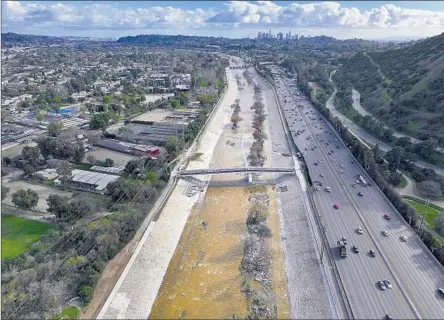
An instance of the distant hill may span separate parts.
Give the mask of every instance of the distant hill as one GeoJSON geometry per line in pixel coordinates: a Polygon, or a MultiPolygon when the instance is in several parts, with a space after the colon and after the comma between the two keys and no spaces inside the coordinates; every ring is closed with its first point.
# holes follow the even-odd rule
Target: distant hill
{"type": "Polygon", "coordinates": [[[361,104],[378,119],[390,126],[395,130],[403,132],[422,140],[432,137],[437,138],[442,146],[444,142],[444,32],[443,34],[420,41],[408,46],[393,50],[374,52],[361,52],[346,60],[335,75],[335,79],[341,87],[352,86],[361,93],[361,104]]]}
{"type": "Polygon", "coordinates": [[[60,44],[65,42],[65,39],[58,37],[47,36],[35,35],[31,35],[11,33],[2,33],[2,41],[1,39],[2,46],[6,46],[8,47],[16,45],[21,45],[23,46],[41,44],[60,44]]]}
{"type": "Polygon", "coordinates": [[[6,47],[19,46],[45,45],[63,44],[76,42],[105,41],[114,41],[113,39],[107,38],[81,37],[66,36],[66,37],[45,36],[39,35],[18,34],[14,33],[2,33],[2,46],[6,47]]]}

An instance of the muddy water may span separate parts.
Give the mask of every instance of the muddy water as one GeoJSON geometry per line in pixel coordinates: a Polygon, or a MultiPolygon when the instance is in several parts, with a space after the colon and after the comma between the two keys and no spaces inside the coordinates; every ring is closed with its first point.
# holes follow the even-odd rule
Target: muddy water
{"type": "Polygon", "coordinates": [[[243,252],[243,238],[246,228],[247,206],[249,193],[243,188],[209,188],[200,209],[198,204],[191,214],[169,267],[150,315],[150,319],[163,318],[232,318],[233,314],[238,318],[245,317],[247,311],[246,298],[239,288],[242,280],[239,268],[243,252]],[[201,223],[206,220],[206,227],[201,223]]]}
{"type": "MultiPolygon", "coordinates": [[[[163,318],[188,318],[230,318],[234,315],[239,318],[244,318],[247,314],[247,299],[241,289],[243,279],[239,268],[241,264],[243,253],[244,238],[250,192],[249,188],[209,188],[202,204],[196,206],[191,213],[179,243],[150,314],[150,319],[163,318]]],[[[280,241],[280,227],[274,188],[266,187],[270,198],[270,207],[268,211],[268,224],[273,236],[268,240],[273,262],[270,272],[277,301],[278,311],[278,318],[290,318],[285,272],[283,262],[283,253],[280,241]]]]}

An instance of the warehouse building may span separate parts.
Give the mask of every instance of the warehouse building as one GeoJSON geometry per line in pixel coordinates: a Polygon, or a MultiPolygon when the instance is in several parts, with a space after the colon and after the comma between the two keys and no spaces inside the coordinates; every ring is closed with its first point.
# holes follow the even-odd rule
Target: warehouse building
{"type": "Polygon", "coordinates": [[[193,121],[199,117],[199,112],[195,110],[172,110],[156,109],[135,118],[128,124],[128,128],[133,132],[133,138],[138,140],[155,144],[162,144],[166,142],[170,136],[182,136],[186,127],[193,121]]]}
{"type": "MultiPolygon", "coordinates": [[[[74,169],[72,172],[71,177],[63,184],[71,188],[85,191],[104,194],[106,190],[107,185],[111,182],[116,181],[120,177],[116,175],[102,173],[98,172],[85,171],[85,170],[74,169]]],[[[57,184],[63,183],[58,179],[54,182],[57,184]]]]}

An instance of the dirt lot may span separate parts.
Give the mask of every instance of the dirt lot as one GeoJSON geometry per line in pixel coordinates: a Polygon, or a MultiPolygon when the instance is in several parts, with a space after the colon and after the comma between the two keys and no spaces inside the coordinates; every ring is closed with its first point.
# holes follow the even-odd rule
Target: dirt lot
{"type": "Polygon", "coordinates": [[[66,196],[71,197],[73,193],[71,192],[62,191],[57,189],[42,185],[38,184],[33,184],[23,181],[14,181],[5,185],[10,189],[7,198],[2,202],[8,205],[13,205],[11,197],[11,194],[21,189],[31,189],[37,192],[39,197],[38,205],[34,208],[35,211],[46,212],[47,207],[46,198],[51,194],[56,194],[62,196],[66,196]]]}
{"type": "Polygon", "coordinates": [[[105,158],[109,158],[113,160],[114,160],[114,165],[117,166],[123,165],[123,166],[129,161],[133,159],[137,159],[138,157],[106,149],[102,148],[95,147],[94,150],[87,152],[85,156],[86,160],[89,155],[93,155],[97,160],[102,160],[102,162],[105,158]]]}

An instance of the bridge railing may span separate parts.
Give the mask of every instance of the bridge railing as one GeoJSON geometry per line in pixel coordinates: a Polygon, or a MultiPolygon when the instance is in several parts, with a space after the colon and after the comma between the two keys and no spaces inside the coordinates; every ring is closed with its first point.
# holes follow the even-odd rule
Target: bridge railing
{"type": "Polygon", "coordinates": [[[273,168],[255,167],[240,167],[236,168],[230,168],[208,169],[198,169],[182,170],[177,172],[178,176],[201,175],[210,174],[215,174],[236,173],[249,173],[254,172],[265,173],[269,172],[274,173],[295,173],[294,168],[281,168],[277,167],[273,168]]]}

